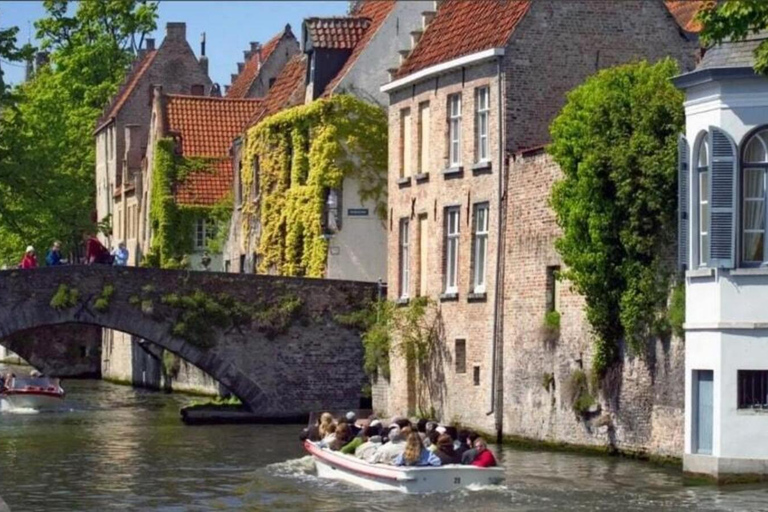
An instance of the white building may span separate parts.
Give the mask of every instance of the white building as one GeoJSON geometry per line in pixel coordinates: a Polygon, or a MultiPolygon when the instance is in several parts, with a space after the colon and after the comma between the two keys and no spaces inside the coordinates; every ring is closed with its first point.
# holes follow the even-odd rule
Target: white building
{"type": "Polygon", "coordinates": [[[676,78],[674,83],[685,92],[686,135],[680,139],[680,160],[681,264],[686,270],[686,402],[684,471],[706,474],[724,480],[735,474],[768,474],[768,300],[768,248],[765,234],[767,219],[766,199],[768,164],[768,78],[754,73],[753,51],[763,39],[751,39],[743,42],[722,44],[709,50],[696,70],[676,78]]]}

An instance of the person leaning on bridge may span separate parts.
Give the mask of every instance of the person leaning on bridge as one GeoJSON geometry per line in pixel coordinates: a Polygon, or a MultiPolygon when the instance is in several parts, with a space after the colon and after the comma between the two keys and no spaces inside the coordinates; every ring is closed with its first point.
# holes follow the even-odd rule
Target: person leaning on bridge
{"type": "Polygon", "coordinates": [[[112,257],[109,251],[98,239],[95,235],[84,234],[86,246],[86,265],[99,264],[112,264],[112,257]]]}
{"type": "Polygon", "coordinates": [[[29,269],[37,267],[37,261],[35,251],[33,246],[28,246],[22,259],[20,263],[19,267],[23,269],[29,269]]]}
{"type": "Polygon", "coordinates": [[[59,241],[55,241],[52,246],[49,250],[46,256],[46,266],[57,266],[62,264],[61,249],[61,244],[59,241]]]}

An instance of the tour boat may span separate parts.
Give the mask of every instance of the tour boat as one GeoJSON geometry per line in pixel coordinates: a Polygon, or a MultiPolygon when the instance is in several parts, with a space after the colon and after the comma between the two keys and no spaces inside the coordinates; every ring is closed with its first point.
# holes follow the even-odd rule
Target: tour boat
{"type": "Polygon", "coordinates": [[[305,448],[313,458],[319,477],[344,481],[358,485],[368,490],[387,490],[408,493],[444,492],[475,486],[499,485],[504,479],[504,469],[499,467],[485,468],[463,465],[450,465],[435,467],[402,467],[379,464],[372,464],[353,456],[335,452],[309,441],[304,441],[305,448]]]}
{"type": "Polygon", "coordinates": [[[63,401],[65,393],[61,386],[58,379],[43,377],[11,377],[0,389],[0,397],[6,401],[12,409],[33,409],[38,410],[56,408],[60,406],[63,401]]]}

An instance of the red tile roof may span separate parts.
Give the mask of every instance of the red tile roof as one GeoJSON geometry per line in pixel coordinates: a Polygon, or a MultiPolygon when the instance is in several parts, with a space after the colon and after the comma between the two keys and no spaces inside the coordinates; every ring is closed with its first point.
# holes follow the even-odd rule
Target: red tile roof
{"type": "Polygon", "coordinates": [[[391,12],[395,5],[395,0],[366,0],[368,1],[359,2],[353,14],[356,16],[364,17],[370,19],[370,24],[365,32],[354,48],[343,67],[329,83],[326,87],[323,95],[326,96],[330,95],[356,62],[362,52],[391,12]]]}
{"type": "Polygon", "coordinates": [[[265,97],[261,106],[257,111],[255,116],[248,121],[248,127],[257,124],[266,117],[275,113],[283,109],[303,102],[307,60],[305,54],[296,54],[288,61],[265,97]]]}
{"type": "Polygon", "coordinates": [[[353,49],[362,38],[370,24],[371,20],[367,18],[358,16],[348,16],[344,17],[307,18],[304,23],[313,48],[342,49],[353,49]]]}
{"type": "Polygon", "coordinates": [[[417,45],[397,72],[397,77],[402,77],[431,66],[487,49],[505,46],[515,28],[528,11],[531,0],[445,0],[438,10],[436,15],[425,31],[417,45]]]}
{"type": "Polygon", "coordinates": [[[695,15],[705,6],[712,3],[712,0],[665,0],[665,4],[680,26],[682,28],[688,32],[699,33],[703,27],[702,24],[694,19],[695,15]]]}
{"type": "Polygon", "coordinates": [[[251,99],[235,99],[179,95],[167,95],[166,106],[166,113],[168,121],[168,131],[179,138],[181,154],[186,157],[204,157],[213,160],[211,169],[191,173],[176,187],[175,194],[177,203],[185,205],[210,206],[224,198],[231,188],[233,177],[229,155],[229,149],[233,140],[241,133],[248,120],[252,117],[261,104],[261,100],[251,99]]]}
{"type": "Polygon", "coordinates": [[[247,94],[251,86],[257,77],[262,65],[267,61],[277,47],[279,42],[284,36],[289,34],[293,36],[290,25],[286,25],[286,28],[272,38],[262,47],[261,52],[254,52],[245,64],[243,70],[238,74],[237,78],[231,85],[226,95],[229,98],[244,98],[247,94]]]}
{"type": "Polygon", "coordinates": [[[131,69],[128,73],[123,84],[113,98],[111,103],[106,107],[104,112],[97,122],[96,132],[100,131],[104,126],[116,117],[120,110],[132,93],[140,80],[149,68],[157,54],[157,50],[152,50],[146,52],[142,59],[135,61],[131,69]]]}

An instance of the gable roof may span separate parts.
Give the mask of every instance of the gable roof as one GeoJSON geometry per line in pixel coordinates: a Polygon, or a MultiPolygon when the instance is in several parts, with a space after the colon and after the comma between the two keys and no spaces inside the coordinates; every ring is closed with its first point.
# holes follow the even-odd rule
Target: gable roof
{"type": "Polygon", "coordinates": [[[181,154],[186,157],[202,157],[211,159],[211,167],[204,171],[191,172],[173,191],[177,203],[189,206],[211,206],[225,197],[230,190],[233,178],[229,149],[233,139],[241,133],[245,125],[259,107],[262,100],[254,99],[237,99],[180,95],[166,95],[167,130],[179,138],[181,154]]]}
{"type": "Polygon", "coordinates": [[[323,92],[323,96],[327,96],[331,94],[354,65],[362,52],[367,46],[380,27],[392,11],[396,4],[395,0],[366,0],[368,1],[358,2],[353,14],[357,16],[368,18],[370,23],[365,32],[356,45],[342,68],[328,84],[323,92]]]}
{"type": "Polygon", "coordinates": [[[258,51],[253,52],[251,56],[245,64],[243,69],[232,83],[226,95],[229,98],[244,98],[247,94],[251,86],[256,79],[263,64],[267,62],[283,37],[289,35],[293,37],[291,30],[290,25],[286,25],[285,29],[274,36],[258,51]]]}
{"type": "Polygon", "coordinates": [[[154,60],[158,50],[149,50],[144,54],[142,58],[135,60],[118,92],[113,98],[109,105],[105,109],[101,117],[98,119],[95,133],[99,132],[103,127],[114,119],[130,96],[143,76],[144,76],[154,60]]]}
{"type": "Polygon", "coordinates": [[[703,8],[712,2],[712,0],[665,0],[665,4],[681,28],[687,32],[698,33],[703,29],[702,24],[694,19],[697,13],[703,8]]]}
{"type": "Polygon", "coordinates": [[[303,91],[304,93],[307,59],[304,54],[299,53],[291,57],[278,76],[255,114],[248,122],[248,126],[252,126],[258,123],[265,118],[287,107],[300,102],[304,99],[303,91]],[[298,91],[303,94],[297,95],[298,91]]]}
{"type": "Polygon", "coordinates": [[[371,20],[367,18],[359,16],[346,16],[344,17],[328,17],[322,18],[314,17],[305,19],[304,24],[307,37],[313,48],[338,49],[353,49],[361,39],[370,25],[371,20]]]}
{"type": "Polygon", "coordinates": [[[483,50],[505,46],[515,28],[527,13],[532,0],[483,0],[479,1],[445,0],[440,6],[433,20],[427,27],[419,42],[396,73],[396,77],[402,77],[437,64],[475,53],[483,50]]]}

